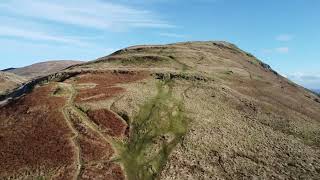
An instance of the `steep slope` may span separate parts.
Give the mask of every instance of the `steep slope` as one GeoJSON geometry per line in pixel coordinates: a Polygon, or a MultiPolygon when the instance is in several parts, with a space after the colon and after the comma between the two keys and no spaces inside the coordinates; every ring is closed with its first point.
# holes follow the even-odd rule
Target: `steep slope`
{"type": "Polygon", "coordinates": [[[70,66],[83,63],[82,61],[60,60],[62,61],[50,61],[38,63],[28,66],[20,68],[11,68],[6,70],[6,72],[10,72],[23,77],[31,79],[34,78],[51,74],[57,72],[66,68],[70,66]]]}
{"type": "Polygon", "coordinates": [[[14,89],[18,87],[26,81],[26,79],[17,75],[16,75],[12,73],[4,72],[0,71],[0,95],[6,94],[9,91],[14,89]]]}
{"type": "Polygon", "coordinates": [[[152,179],[317,179],[320,175],[320,98],[314,94],[284,78],[253,56],[226,42],[187,42],[175,44],[156,46],[138,46],[127,48],[85,64],[73,66],[62,72],[37,81],[33,91],[18,99],[11,101],[0,109],[0,153],[0,178],[91,179],[127,179],[131,180],[152,179]]]}

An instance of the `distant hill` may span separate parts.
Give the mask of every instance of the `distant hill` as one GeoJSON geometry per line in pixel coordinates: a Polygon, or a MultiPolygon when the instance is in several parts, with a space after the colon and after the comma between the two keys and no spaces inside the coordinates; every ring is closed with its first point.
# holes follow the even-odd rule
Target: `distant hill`
{"type": "Polygon", "coordinates": [[[29,80],[44,76],[57,72],[73,65],[84,63],[81,61],[61,60],[59,61],[50,61],[37,63],[32,65],[20,68],[10,68],[4,69],[0,71],[0,95],[3,95],[8,93],[17,88],[23,84],[29,81],[29,80]]]}
{"type": "Polygon", "coordinates": [[[4,72],[15,70],[17,68],[8,68],[6,69],[0,70],[4,72]]]}
{"type": "Polygon", "coordinates": [[[317,92],[315,93],[320,94],[320,89],[313,89],[312,91],[317,92]]]}
{"type": "Polygon", "coordinates": [[[22,84],[27,81],[26,79],[20,76],[13,74],[14,73],[4,72],[0,71],[0,95],[4,94],[9,91],[18,87],[22,84]]]}
{"type": "Polygon", "coordinates": [[[30,79],[47,75],[51,74],[64,69],[73,65],[80,64],[84,62],[82,61],[65,60],[61,60],[59,61],[50,61],[37,63],[32,65],[20,68],[11,68],[3,70],[3,71],[13,73],[20,76],[30,79]]]}

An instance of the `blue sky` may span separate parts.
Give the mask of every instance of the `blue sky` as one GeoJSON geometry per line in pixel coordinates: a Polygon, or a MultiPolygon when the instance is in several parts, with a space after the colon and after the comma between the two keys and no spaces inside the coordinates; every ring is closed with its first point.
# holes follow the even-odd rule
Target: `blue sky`
{"type": "Polygon", "coordinates": [[[108,54],[120,48],[138,44],[163,44],[181,41],[204,40],[224,40],[234,43],[243,49],[250,52],[273,67],[277,71],[298,83],[310,88],[320,88],[320,10],[320,0],[269,0],[265,1],[249,0],[118,0],[27,0],[1,0],[0,5],[0,56],[0,69],[11,67],[18,67],[41,61],[66,59],[85,60],[91,60],[108,54]]]}

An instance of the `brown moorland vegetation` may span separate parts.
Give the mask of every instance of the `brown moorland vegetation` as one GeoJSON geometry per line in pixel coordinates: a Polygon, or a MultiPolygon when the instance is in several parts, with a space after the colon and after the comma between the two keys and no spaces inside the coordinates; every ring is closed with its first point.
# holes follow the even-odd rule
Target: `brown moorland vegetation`
{"type": "Polygon", "coordinates": [[[47,176],[54,175],[60,171],[63,171],[64,167],[68,167],[69,171],[64,171],[61,176],[71,177],[75,170],[74,163],[73,163],[75,156],[74,148],[70,140],[73,134],[66,124],[61,109],[66,102],[64,98],[60,97],[55,97],[51,95],[54,89],[54,84],[37,87],[33,92],[18,100],[11,103],[0,109],[0,159],[0,178],[11,177],[15,179],[20,177],[29,176],[35,178],[44,174],[47,176]]]}
{"type": "Polygon", "coordinates": [[[80,162],[81,167],[79,175],[80,179],[109,179],[111,180],[124,179],[124,175],[122,170],[118,164],[116,164],[110,160],[114,153],[110,143],[105,139],[105,137],[100,134],[83,123],[82,122],[77,115],[72,114],[70,116],[74,126],[78,133],[79,155],[81,159],[80,162]]]}
{"type": "Polygon", "coordinates": [[[103,128],[109,136],[116,137],[120,137],[125,135],[125,132],[127,128],[127,126],[123,120],[119,119],[119,117],[110,111],[106,109],[100,109],[98,110],[89,110],[87,113],[89,118],[100,127],[102,126],[103,128]]]}
{"type": "Polygon", "coordinates": [[[115,87],[117,84],[126,83],[132,82],[140,80],[144,78],[148,75],[146,72],[97,72],[95,73],[85,74],[77,77],[79,78],[75,81],[79,85],[88,83],[92,83],[96,84],[96,86],[92,88],[86,89],[80,89],[77,96],[75,100],[77,103],[82,102],[89,101],[93,101],[104,100],[109,98],[117,94],[121,93],[125,91],[123,88],[119,87],[115,87]]]}
{"type": "Polygon", "coordinates": [[[78,134],[79,144],[81,154],[81,158],[83,163],[89,163],[92,161],[105,161],[110,159],[114,152],[110,144],[98,134],[97,133],[82,122],[76,114],[70,113],[70,117],[72,122],[73,127],[74,127],[78,134]]]}

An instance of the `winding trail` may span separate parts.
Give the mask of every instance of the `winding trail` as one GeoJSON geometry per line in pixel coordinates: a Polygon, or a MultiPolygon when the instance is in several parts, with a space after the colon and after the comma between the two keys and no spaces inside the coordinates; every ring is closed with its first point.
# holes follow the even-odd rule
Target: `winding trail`
{"type": "MultiPolygon", "coordinates": [[[[76,159],[77,169],[75,177],[77,177],[74,179],[80,179],[82,172],[84,164],[81,159],[81,149],[79,143],[79,139],[81,135],[76,128],[74,124],[71,119],[71,114],[77,116],[77,119],[78,117],[81,123],[82,123],[89,129],[100,137],[107,143],[111,145],[112,149],[114,152],[114,154],[118,154],[116,149],[113,145],[113,141],[112,137],[109,136],[104,134],[103,131],[98,125],[91,121],[89,117],[83,112],[78,108],[76,106],[74,102],[77,94],[77,92],[73,84],[65,83],[59,83],[59,87],[62,88],[67,97],[67,102],[65,106],[63,108],[63,113],[67,122],[68,125],[72,131],[73,131],[74,135],[72,138],[73,143],[76,150],[76,154],[77,158],[76,159]]],[[[109,161],[109,162],[112,161],[112,156],[109,161]]],[[[105,159],[104,161],[101,162],[105,162],[105,159]]]]}
{"type": "MultiPolygon", "coordinates": [[[[79,176],[81,172],[82,166],[83,166],[81,160],[81,149],[79,143],[79,134],[78,132],[73,125],[73,123],[71,120],[70,116],[70,112],[71,108],[70,107],[73,101],[73,93],[68,93],[67,102],[65,106],[63,108],[63,113],[66,121],[69,127],[72,131],[74,134],[74,136],[72,138],[73,143],[76,150],[76,168],[75,179],[79,179],[79,176]]],[[[65,92],[72,92],[71,85],[63,83],[60,83],[59,86],[62,87],[64,90],[68,90],[65,92]]]]}

